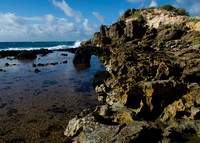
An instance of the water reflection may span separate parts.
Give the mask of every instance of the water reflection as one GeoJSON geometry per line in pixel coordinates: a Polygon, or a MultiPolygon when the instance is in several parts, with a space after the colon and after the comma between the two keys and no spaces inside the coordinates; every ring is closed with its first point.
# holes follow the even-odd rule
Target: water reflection
{"type": "Polygon", "coordinates": [[[87,65],[89,64],[74,64],[74,68],[75,68],[77,72],[79,72],[87,70],[91,67],[91,64],[87,65]]]}
{"type": "Polygon", "coordinates": [[[84,66],[82,65],[74,66],[72,62],[73,54],[67,52],[68,56],[59,56],[64,52],[54,52],[44,57],[40,56],[33,62],[18,61],[17,59],[10,60],[6,58],[4,59],[0,59],[0,65],[5,65],[5,63],[13,64],[17,64],[16,66],[0,67],[1,68],[6,70],[6,72],[0,72],[0,123],[0,142],[10,142],[15,141],[16,138],[23,140],[25,142],[62,142],[66,139],[62,135],[69,119],[86,108],[93,108],[99,103],[97,100],[97,96],[92,87],[93,74],[98,70],[105,70],[97,57],[91,57],[91,66],[84,66]],[[56,65],[50,65],[33,67],[33,63],[38,65],[39,63],[43,64],[57,62],[59,63],[56,65]],[[41,72],[37,74],[33,72],[37,67],[41,72]],[[50,127],[61,127],[55,130],[50,127]],[[67,60],[67,65],[62,63],[67,60]]]}

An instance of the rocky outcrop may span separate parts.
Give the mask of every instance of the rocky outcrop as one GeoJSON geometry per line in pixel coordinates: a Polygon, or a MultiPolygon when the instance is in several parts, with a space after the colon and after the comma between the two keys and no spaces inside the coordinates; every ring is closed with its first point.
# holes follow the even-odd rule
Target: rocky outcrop
{"type": "Polygon", "coordinates": [[[81,64],[90,65],[91,54],[90,53],[87,49],[83,48],[80,48],[76,50],[75,55],[73,59],[73,63],[76,64],[81,64]]]}
{"type": "Polygon", "coordinates": [[[104,49],[108,49],[113,53],[103,60],[107,71],[98,71],[94,76],[93,85],[95,90],[98,95],[98,100],[103,104],[96,108],[94,112],[84,112],[70,121],[65,133],[66,136],[72,138],[74,142],[167,142],[183,142],[189,139],[184,134],[188,134],[192,143],[193,138],[198,138],[200,130],[200,107],[199,109],[200,99],[200,45],[199,43],[200,33],[198,28],[194,30],[184,21],[190,19],[188,16],[180,16],[175,13],[170,12],[160,9],[143,9],[139,10],[133,9],[128,9],[123,16],[118,19],[118,22],[110,26],[101,26],[100,33],[96,34],[94,42],[90,41],[94,46],[97,45],[104,49]],[[144,21],[140,21],[132,15],[135,13],[143,16],[144,21]]]}
{"type": "Polygon", "coordinates": [[[31,51],[30,52],[28,51],[24,51],[22,52],[17,55],[17,58],[20,60],[33,60],[37,58],[37,56],[35,52],[31,51]]]}

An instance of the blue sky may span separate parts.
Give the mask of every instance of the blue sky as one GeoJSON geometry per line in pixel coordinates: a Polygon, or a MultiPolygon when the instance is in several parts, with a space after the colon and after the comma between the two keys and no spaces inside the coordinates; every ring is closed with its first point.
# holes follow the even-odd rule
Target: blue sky
{"type": "Polygon", "coordinates": [[[92,37],[94,32],[99,31],[100,24],[109,25],[117,21],[118,17],[128,8],[139,8],[151,6],[159,6],[165,4],[171,4],[177,7],[181,7],[186,8],[189,12],[191,16],[195,16],[200,14],[200,0],[0,0],[0,42],[7,41],[69,41],[84,40],[88,39],[92,37]]]}

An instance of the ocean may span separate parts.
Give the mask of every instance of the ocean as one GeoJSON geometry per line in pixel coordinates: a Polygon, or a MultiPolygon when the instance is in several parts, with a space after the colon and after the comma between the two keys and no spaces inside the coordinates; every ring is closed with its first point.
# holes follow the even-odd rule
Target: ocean
{"type": "Polygon", "coordinates": [[[61,49],[72,48],[79,47],[81,42],[82,41],[55,41],[53,42],[50,41],[46,42],[0,42],[0,51],[4,50],[8,51],[6,50],[32,50],[47,49],[52,50],[61,49]]]}

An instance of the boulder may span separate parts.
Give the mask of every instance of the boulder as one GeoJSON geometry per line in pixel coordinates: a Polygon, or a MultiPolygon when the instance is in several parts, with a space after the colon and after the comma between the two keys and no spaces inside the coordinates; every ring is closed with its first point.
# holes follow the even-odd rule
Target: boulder
{"type": "Polygon", "coordinates": [[[35,60],[37,57],[36,53],[33,51],[24,51],[20,53],[17,55],[17,58],[20,60],[35,60]]]}
{"type": "Polygon", "coordinates": [[[88,49],[86,48],[78,48],[76,52],[75,53],[73,60],[73,64],[81,64],[90,65],[90,63],[91,55],[88,49]]]}

